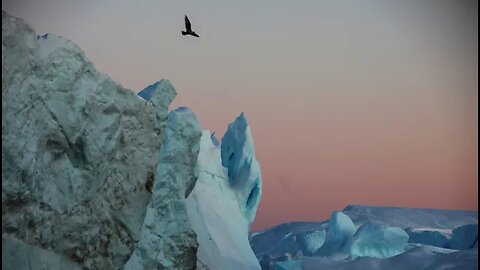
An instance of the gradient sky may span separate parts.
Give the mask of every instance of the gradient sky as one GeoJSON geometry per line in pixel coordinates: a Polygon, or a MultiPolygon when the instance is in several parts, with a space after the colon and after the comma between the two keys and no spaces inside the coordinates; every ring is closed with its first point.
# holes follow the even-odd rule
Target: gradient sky
{"type": "Polygon", "coordinates": [[[223,134],[228,124],[243,111],[249,120],[263,177],[263,195],[253,228],[257,230],[288,221],[317,221],[327,219],[332,211],[341,209],[349,204],[477,210],[478,189],[478,22],[477,1],[408,0],[290,1],[200,1],[26,0],[2,1],[3,9],[13,15],[27,20],[40,35],[49,32],[66,37],[78,44],[98,69],[126,87],[136,92],[163,78],[170,79],[179,94],[171,107],[188,106],[195,112],[203,128],[223,134]],[[182,37],[180,32],[184,26],[183,18],[187,13],[200,38],[182,37]]]}

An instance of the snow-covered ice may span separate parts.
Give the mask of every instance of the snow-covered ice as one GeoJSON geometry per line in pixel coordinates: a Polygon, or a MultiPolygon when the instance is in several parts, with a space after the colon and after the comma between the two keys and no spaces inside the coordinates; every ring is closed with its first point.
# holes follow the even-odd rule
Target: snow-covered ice
{"type": "Polygon", "coordinates": [[[220,270],[226,269],[235,270],[252,269],[250,270],[260,269],[260,265],[250,246],[248,236],[250,224],[254,217],[261,193],[260,171],[253,152],[253,144],[246,119],[243,114],[230,125],[221,143],[222,148],[211,138],[215,136],[205,129],[202,133],[197,167],[198,177],[195,187],[186,200],[188,217],[197,236],[199,247],[197,254],[197,269],[220,270]],[[237,156],[236,160],[232,158],[222,166],[222,156],[237,156]],[[247,160],[250,164],[257,163],[253,166],[239,167],[237,163],[242,163],[247,160]],[[247,207],[249,198],[255,200],[247,207]],[[245,197],[245,193],[256,193],[245,197]],[[229,151],[227,155],[223,151],[229,151]],[[229,174],[230,170],[235,171],[229,174]]]}

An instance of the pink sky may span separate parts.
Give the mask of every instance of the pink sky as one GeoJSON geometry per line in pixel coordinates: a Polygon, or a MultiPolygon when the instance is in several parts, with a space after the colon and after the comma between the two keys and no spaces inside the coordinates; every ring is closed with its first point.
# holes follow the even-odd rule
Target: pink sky
{"type": "Polygon", "coordinates": [[[30,22],[39,35],[48,32],[64,36],[77,43],[100,71],[136,92],[155,81],[165,78],[171,80],[179,95],[171,107],[188,106],[195,112],[203,128],[223,134],[228,124],[243,111],[250,123],[263,177],[263,195],[253,228],[257,230],[288,221],[317,221],[327,219],[332,211],[339,210],[350,204],[477,210],[478,196],[478,59],[478,20],[477,1],[376,1],[260,1],[143,1],[139,4],[129,1],[80,1],[70,2],[57,0],[35,1],[2,1],[3,10],[30,22]],[[186,38],[180,35],[184,14],[188,14],[200,39],[186,38]]]}

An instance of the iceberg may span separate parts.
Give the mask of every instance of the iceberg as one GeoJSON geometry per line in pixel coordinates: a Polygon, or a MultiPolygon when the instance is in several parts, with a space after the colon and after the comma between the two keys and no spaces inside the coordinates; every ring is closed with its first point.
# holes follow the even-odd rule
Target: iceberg
{"type": "Polygon", "coordinates": [[[255,158],[250,130],[243,114],[231,126],[222,143],[233,147],[235,153],[240,159],[222,166],[221,143],[207,131],[202,131],[193,112],[184,106],[169,112],[168,107],[177,94],[169,80],[158,81],[136,94],[97,71],[78,46],[66,39],[52,34],[37,36],[33,29],[22,20],[2,12],[2,248],[2,269],[46,269],[174,269],[178,270],[197,269],[220,270],[261,269],[249,243],[249,228],[254,218],[261,195],[261,180],[259,164],[255,158]]]}
{"type": "Polygon", "coordinates": [[[139,96],[146,100],[150,100],[155,92],[157,91],[157,88],[159,88],[162,82],[163,81],[158,81],[148,86],[142,90],[138,93],[139,96]]]}
{"type": "Polygon", "coordinates": [[[390,226],[404,228],[420,228],[443,229],[450,230],[458,226],[474,223],[478,223],[478,211],[465,211],[449,210],[433,209],[411,208],[389,207],[371,206],[353,205],[349,205],[342,210],[342,212],[349,216],[354,222],[358,226],[368,222],[390,226]]]}
{"type": "Polygon", "coordinates": [[[228,181],[232,189],[236,190],[236,192],[240,208],[251,225],[256,214],[262,191],[260,168],[259,164],[255,157],[254,147],[250,129],[246,119],[242,112],[233,123],[229,124],[228,128],[221,141],[221,164],[228,169],[228,181]]]}
{"type": "Polygon", "coordinates": [[[180,109],[169,113],[166,129],[164,142],[160,150],[158,163],[153,184],[152,197],[146,211],[140,239],[133,253],[125,266],[124,270],[153,269],[193,269],[196,264],[196,252],[198,248],[197,237],[191,224],[187,222],[188,217],[185,199],[191,192],[197,180],[196,167],[197,162],[196,158],[199,154],[201,132],[195,115],[188,109],[180,109]],[[164,243],[168,239],[168,244],[164,243]]]}
{"type": "MultiPolygon", "coordinates": [[[[272,270],[276,262],[285,260],[283,255],[287,252],[295,254],[295,260],[301,261],[304,270],[330,269],[383,269],[387,270],[398,269],[408,269],[429,270],[446,268],[451,269],[476,269],[478,265],[478,235],[475,227],[478,223],[478,211],[462,211],[389,207],[378,207],[353,205],[345,207],[342,211],[344,222],[336,221],[329,220],[316,222],[291,222],[278,225],[264,231],[251,233],[251,245],[257,257],[262,263],[262,270],[272,270]],[[343,244],[330,245],[330,249],[326,250],[329,227],[331,225],[339,227],[339,224],[348,224],[351,233],[343,234],[348,241],[338,241],[343,244]],[[312,232],[320,232],[325,231],[325,240],[322,246],[313,254],[309,254],[306,248],[304,236],[312,232]],[[450,247],[453,237],[453,229],[456,229],[456,248],[468,248],[459,251],[450,247]],[[352,237],[353,227],[358,227],[352,237]],[[345,216],[352,220],[353,226],[345,216]],[[324,254],[318,254],[323,248],[324,254]]],[[[338,228],[330,231],[338,231],[338,228]]]]}
{"type": "Polygon", "coordinates": [[[314,231],[304,232],[297,234],[296,235],[296,241],[301,250],[303,255],[310,256],[312,255],[324,244],[326,235],[325,229],[320,231],[314,231]]]}
{"type": "Polygon", "coordinates": [[[379,258],[387,258],[395,256],[404,252],[409,238],[408,234],[402,229],[398,227],[391,227],[384,225],[379,225],[370,223],[366,223],[360,227],[354,235],[349,247],[351,256],[379,258]]]}
{"type": "Polygon", "coordinates": [[[264,231],[251,234],[251,246],[258,259],[263,259],[265,256],[275,258],[286,254],[287,253],[294,254],[300,250],[299,244],[296,241],[295,235],[305,232],[324,230],[328,224],[328,222],[319,223],[311,222],[292,222],[278,225],[264,231]]]}
{"type": "MultiPolygon", "coordinates": [[[[253,219],[261,196],[260,192],[250,196],[255,196],[255,202],[245,208],[245,194],[245,189],[250,189],[252,183],[256,186],[252,188],[260,190],[261,186],[259,166],[252,170],[250,166],[234,173],[228,173],[235,168],[235,163],[225,163],[226,167],[222,166],[222,151],[214,137],[208,130],[204,130],[202,134],[197,168],[198,174],[198,179],[192,192],[186,199],[188,216],[193,228],[196,233],[199,246],[197,254],[197,269],[214,270],[220,270],[227,269],[236,270],[251,269],[262,269],[250,246],[248,234],[250,224],[253,219]],[[232,177],[237,177],[236,184],[232,185],[232,177]],[[252,178],[256,182],[250,182],[252,178]]],[[[256,162],[253,151],[253,146],[246,120],[242,114],[234,123],[230,125],[222,141],[221,147],[226,143],[235,149],[232,153],[238,156],[245,155],[250,162],[256,162]],[[239,136],[230,137],[226,134],[235,134],[239,136]],[[242,126],[238,127],[239,118],[242,126]]]]}
{"type": "Polygon", "coordinates": [[[404,270],[408,269],[423,270],[456,269],[454,270],[472,270],[478,268],[478,249],[472,250],[468,250],[450,253],[440,253],[425,247],[416,247],[396,256],[388,258],[377,258],[363,257],[353,260],[340,260],[334,261],[324,257],[305,257],[301,258],[303,270],[357,270],[361,269],[376,270],[404,270]]]}
{"type": "Polygon", "coordinates": [[[478,223],[476,224],[468,224],[454,228],[452,232],[452,236],[449,245],[450,248],[459,250],[463,250],[473,248],[478,241],[478,223]]]}
{"type": "Polygon", "coordinates": [[[443,229],[418,228],[417,228],[407,228],[406,231],[409,236],[409,243],[416,243],[425,245],[429,245],[443,248],[447,248],[452,234],[451,230],[443,229]]]}
{"type": "MultiPolygon", "coordinates": [[[[2,234],[2,247],[11,254],[5,269],[21,269],[25,260],[39,263],[31,265],[32,269],[40,269],[48,263],[50,269],[121,269],[129,259],[137,244],[142,237],[142,229],[149,204],[156,191],[151,189],[156,172],[159,151],[165,137],[169,103],[177,96],[175,90],[167,80],[163,81],[161,91],[155,91],[148,102],[96,70],[79,47],[67,39],[50,34],[39,39],[33,29],[25,22],[2,11],[2,226],[5,230],[2,234]],[[39,259],[39,254],[47,257],[39,259]]],[[[176,265],[183,264],[179,260],[195,262],[196,254],[188,253],[197,245],[191,241],[194,237],[187,237],[183,243],[193,243],[185,246],[168,246],[168,242],[183,242],[181,238],[165,234],[163,242],[154,248],[165,250],[166,260],[176,265]],[[179,254],[187,254],[183,258],[175,257],[179,254]]],[[[171,207],[183,199],[172,189],[164,199],[171,207]]],[[[162,179],[163,184],[183,189],[182,181],[162,179]]],[[[168,220],[177,220],[183,216],[180,203],[178,212],[172,213],[168,220]]]]}
{"type": "Polygon", "coordinates": [[[324,244],[315,252],[315,255],[328,256],[336,252],[344,252],[347,244],[353,237],[357,229],[352,221],[348,216],[341,212],[333,212],[327,228],[324,244]]]}

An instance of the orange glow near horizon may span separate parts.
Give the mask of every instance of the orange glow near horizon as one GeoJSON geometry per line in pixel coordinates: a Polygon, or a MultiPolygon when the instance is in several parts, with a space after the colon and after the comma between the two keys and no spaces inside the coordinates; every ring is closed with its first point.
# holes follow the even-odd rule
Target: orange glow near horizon
{"type": "Polygon", "coordinates": [[[289,1],[146,1],[142,4],[121,0],[114,1],[2,0],[4,10],[29,22],[39,35],[48,32],[64,36],[77,43],[99,70],[136,92],[154,82],[164,78],[172,82],[178,94],[171,107],[187,106],[194,111],[202,128],[217,132],[220,138],[231,121],[243,111],[250,125],[263,178],[263,195],[252,230],[260,230],[289,221],[319,221],[327,219],[332,212],[351,204],[466,210],[478,210],[478,1],[457,0],[395,1],[391,0],[303,1],[296,3],[289,1]],[[186,13],[200,38],[185,38],[180,35],[186,13]]]}

